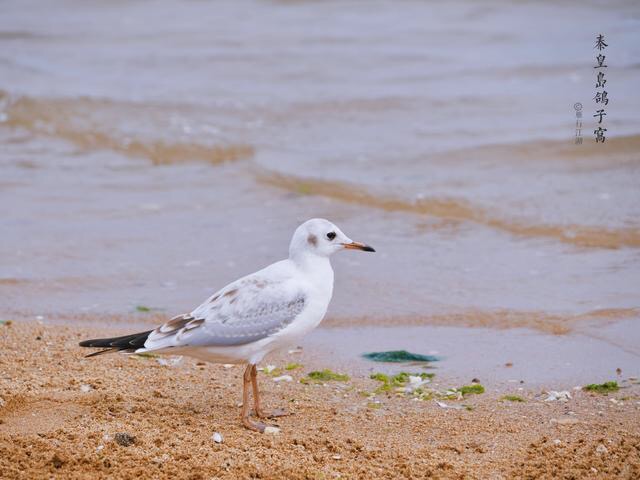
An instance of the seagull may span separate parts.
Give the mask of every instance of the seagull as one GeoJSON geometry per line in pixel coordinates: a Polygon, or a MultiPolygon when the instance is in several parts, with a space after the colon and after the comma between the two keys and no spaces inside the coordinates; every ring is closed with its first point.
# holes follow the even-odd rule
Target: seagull
{"type": "Polygon", "coordinates": [[[153,330],[118,337],[87,340],[80,342],[79,346],[103,348],[86,356],[89,357],[114,352],[134,354],[148,352],[185,355],[207,362],[230,364],[246,364],[243,377],[243,400],[241,414],[242,424],[248,429],[264,432],[267,424],[250,419],[249,390],[251,384],[255,415],[260,419],[272,418],[287,414],[282,409],[267,413],[261,406],[257,380],[257,365],[270,352],[295,343],[319,324],[325,315],[332,296],[334,276],[329,257],[338,251],[349,249],[375,252],[371,246],[353,241],[329,220],[316,218],[307,221],[296,229],[290,243],[288,258],[270,265],[263,269],[232,282],[212,295],[190,313],[176,316],[153,330]]]}

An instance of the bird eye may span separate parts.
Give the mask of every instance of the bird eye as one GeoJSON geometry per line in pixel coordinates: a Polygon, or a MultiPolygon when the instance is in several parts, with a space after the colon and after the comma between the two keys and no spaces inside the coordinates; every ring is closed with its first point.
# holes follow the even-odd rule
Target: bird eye
{"type": "Polygon", "coordinates": [[[336,236],[336,233],[332,231],[332,232],[327,233],[327,235],[326,235],[329,240],[334,240],[336,236]]]}

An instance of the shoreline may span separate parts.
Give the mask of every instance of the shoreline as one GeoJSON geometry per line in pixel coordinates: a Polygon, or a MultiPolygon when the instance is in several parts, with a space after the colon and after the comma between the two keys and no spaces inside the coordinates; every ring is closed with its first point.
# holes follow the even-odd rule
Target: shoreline
{"type": "MultiPolygon", "coordinates": [[[[577,332],[583,325],[594,325],[605,326],[618,322],[640,317],[640,306],[626,308],[603,308],[577,313],[550,313],[542,311],[534,311],[503,309],[486,310],[478,309],[471,309],[424,315],[354,316],[328,316],[321,323],[321,328],[368,327],[410,327],[414,326],[476,328],[485,328],[499,330],[528,329],[541,333],[556,335],[562,335],[577,332]]],[[[92,312],[80,313],[48,312],[5,309],[0,315],[0,319],[16,319],[26,321],[46,318],[49,323],[61,325],[100,326],[108,323],[115,327],[132,324],[147,325],[160,324],[175,316],[164,309],[142,306],[145,311],[98,313],[92,312]]]]}
{"type": "MultiPolygon", "coordinates": [[[[443,400],[444,408],[435,399],[421,400],[394,391],[374,393],[381,384],[364,374],[354,373],[347,382],[300,383],[309,370],[327,368],[329,355],[319,356],[306,346],[301,353],[279,353],[267,362],[280,367],[291,361],[304,366],[286,372],[294,381],[274,381],[271,375],[260,373],[260,385],[268,407],[286,406],[292,415],[278,419],[279,433],[275,435],[256,434],[243,429],[238,422],[242,367],[201,364],[186,357],[176,364],[161,365],[157,359],[115,355],[86,359],[76,342],[85,337],[104,334],[108,329],[15,322],[0,327],[0,476],[7,478],[41,477],[74,478],[90,475],[94,478],[357,478],[556,478],[569,475],[581,478],[637,478],[640,473],[640,386],[636,381],[620,381],[621,389],[606,395],[568,388],[572,398],[565,402],[547,400],[541,389],[527,385],[487,386],[485,393],[468,395],[462,400],[443,400]],[[113,440],[116,433],[126,433],[135,437],[134,443],[124,447],[113,440]],[[505,395],[522,397],[523,402],[504,400],[505,395]],[[210,439],[217,431],[224,440],[219,444],[210,439]]],[[[435,369],[434,384],[451,384],[451,378],[435,369]]]]}
{"type": "MultiPolygon", "coordinates": [[[[345,369],[351,373],[366,374],[379,370],[385,373],[397,373],[403,366],[366,361],[361,354],[372,351],[406,350],[439,356],[441,360],[430,364],[429,368],[440,375],[459,382],[479,377],[490,386],[521,383],[534,387],[564,386],[568,388],[581,384],[597,383],[629,377],[640,377],[640,337],[635,318],[609,314],[594,320],[583,314],[570,329],[537,329],[534,323],[506,326],[508,317],[502,317],[502,325],[488,325],[481,319],[474,325],[438,322],[433,324],[407,323],[404,317],[385,324],[365,323],[360,319],[336,322],[330,317],[300,342],[308,356],[320,366],[345,369]]],[[[165,311],[153,311],[126,315],[105,314],[100,316],[88,314],[41,316],[25,314],[0,317],[19,323],[102,332],[105,338],[150,329],[170,319],[165,311]]]]}

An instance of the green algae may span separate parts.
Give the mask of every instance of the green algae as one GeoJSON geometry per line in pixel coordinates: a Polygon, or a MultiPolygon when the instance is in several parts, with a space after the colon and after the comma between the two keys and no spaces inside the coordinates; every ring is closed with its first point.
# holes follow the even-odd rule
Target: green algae
{"type": "Polygon", "coordinates": [[[468,395],[475,394],[481,394],[485,392],[485,388],[480,384],[474,384],[470,385],[466,385],[461,387],[456,388],[452,388],[447,391],[443,394],[443,398],[454,400],[459,399],[468,395]]]}
{"type": "Polygon", "coordinates": [[[345,382],[350,380],[350,377],[347,375],[334,372],[329,369],[325,369],[320,371],[314,371],[310,372],[306,377],[300,380],[301,383],[321,383],[331,381],[345,382]]]}
{"type": "Polygon", "coordinates": [[[376,380],[382,383],[375,391],[377,393],[388,392],[400,387],[405,387],[409,381],[409,376],[414,376],[419,377],[423,380],[432,378],[436,375],[432,373],[413,373],[403,372],[390,376],[380,372],[369,375],[371,379],[376,380]]]}
{"type": "Polygon", "coordinates": [[[499,400],[503,401],[516,402],[525,402],[525,400],[521,397],[517,395],[505,395],[499,400]]]}
{"type": "Polygon", "coordinates": [[[600,384],[590,384],[583,387],[583,390],[588,391],[605,394],[608,393],[618,391],[619,387],[616,381],[610,381],[600,384]]]}
{"type": "Polygon", "coordinates": [[[141,352],[143,353],[137,353],[132,355],[132,358],[146,358],[151,359],[160,357],[156,354],[150,353],[141,352]]]}
{"type": "Polygon", "coordinates": [[[416,362],[433,362],[441,360],[437,356],[412,353],[405,350],[398,350],[396,351],[374,352],[361,354],[363,357],[369,360],[380,362],[393,363],[416,362]]]}
{"type": "Polygon", "coordinates": [[[460,387],[456,390],[459,392],[464,396],[470,394],[483,394],[485,391],[485,387],[480,384],[471,384],[473,385],[468,385],[460,387]]]}

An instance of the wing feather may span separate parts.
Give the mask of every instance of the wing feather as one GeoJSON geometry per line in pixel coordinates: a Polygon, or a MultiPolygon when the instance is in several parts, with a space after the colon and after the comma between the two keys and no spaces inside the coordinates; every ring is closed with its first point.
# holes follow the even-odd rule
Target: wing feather
{"type": "Polygon", "coordinates": [[[175,317],[153,331],[145,344],[145,349],[152,350],[170,347],[187,346],[236,346],[254,342],[274,334],[286,327],[304,310],[306,303],[306,295],[288,279],[270,280],[254,275],[236,281],[213,295],[191,313],[175,317]]]}

